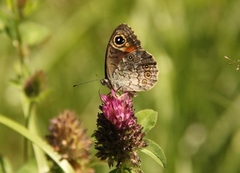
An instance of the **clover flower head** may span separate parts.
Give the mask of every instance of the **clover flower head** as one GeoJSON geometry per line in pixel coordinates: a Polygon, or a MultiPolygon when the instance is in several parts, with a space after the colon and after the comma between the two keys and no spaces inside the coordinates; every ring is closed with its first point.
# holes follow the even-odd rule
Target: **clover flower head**
{"type": "Polygon", "coordinates": [[[142,139],[146,134],[142,132],[142,128],[140,124],[137,124],[137,119],[134,113],[132,98],[131,93],[126,92],[119,96],[117,94],[114,90],[111,90],[111,93],[107,95],[101,95],[102,104],[100,107],[101,113],[98,114],[97,125],[97,129],[93,135],[96,139],[95,144],[95,149],[98,150],[96,156],[102,160],[107,160],[110,168],[114,165],[114,162],[117,162],[116,167],[119,168],[125,167],[130,168],[140,168],[141,161],[137,153],[139,149],[147,146],[146,142],[142,139]]]}

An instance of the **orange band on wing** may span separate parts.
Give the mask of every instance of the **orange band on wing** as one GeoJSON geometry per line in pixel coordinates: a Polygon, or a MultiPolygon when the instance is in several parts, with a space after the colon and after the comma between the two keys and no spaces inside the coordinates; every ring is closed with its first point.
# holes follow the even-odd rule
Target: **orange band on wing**
{"type": "Polygon", "coordinates": [[[125,52],[131,52],[137,49],[136,48],[135,46],[131,46],[127,48],[126,48],[125,52]]]}

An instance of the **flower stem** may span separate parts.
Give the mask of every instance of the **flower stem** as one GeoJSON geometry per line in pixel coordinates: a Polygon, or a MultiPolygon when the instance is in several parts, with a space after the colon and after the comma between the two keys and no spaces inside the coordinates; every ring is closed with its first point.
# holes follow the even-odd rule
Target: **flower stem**
{"type": "Polygon", "coordinates": [[[25,56],[24,51],[22,39],[21,34],[19,29],[19,25],[21,21],[21,16],[19,12],[18,6],[17,5],[17,1],[11,0],[8,1],[9,3],[14,16],[14,24],[15,36],[12,41],[13,41],[13,47],[14,45],[17,49],[19,59],[21,68],[22,76],[23,74],[24,57],[25,56]]]}
{"type": "MultiPolygon", "coordinates": [[[[28,106],[28,110],[25,117],[25,126],[28,130],[29,128],[29,121],[31,117],[33,108],[34,108],[34,102],[32,101],[31,100],[28,106]]],[[[25,137],[24,139],[24,160],[25,162],[28,158],[28,141],[25,137]]]]}
{"type": "MultiPolygon", "coordinates": [[[[17,3],[17,0],[6,0],[7,4],[8,3],[13,14],[13,26],[14,34],[12,38],[11,36],[12,40],[13,46],[16,47],[18,56],[19,57],[20,67],[20,79],[21,81],[24,77],[24,57],[25,59],[24,49],[23,45],[22,38],[19,27],[21,22],[21,17],[17,3]]],[[[28,102],[27,109],[26,113],[23,109],[25,116],[25,127],[28,128],[29,122],[30,116],[31,118],[31,112],[34,104],[31,100],[29,104],[28,102]]],[[[23,158],[25,162],[28,158],[28,142],[26,138],[24,138],[23,151],[23,158]]],[[[21,102],[24,104],[25,100],[21,102]]]]}

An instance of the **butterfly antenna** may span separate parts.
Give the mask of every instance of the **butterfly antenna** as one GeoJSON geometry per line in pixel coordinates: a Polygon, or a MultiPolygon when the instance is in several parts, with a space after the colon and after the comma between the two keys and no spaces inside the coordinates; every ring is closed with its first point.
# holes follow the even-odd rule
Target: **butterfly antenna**
{"type": "Polygon", "coordinates": [[[73,87],[74,87],[85,84],[90,83],[96,81],[100,80],[99,79],[95,79],[93,80],[92,80],[80,83],[73,85],[73,87]]]}

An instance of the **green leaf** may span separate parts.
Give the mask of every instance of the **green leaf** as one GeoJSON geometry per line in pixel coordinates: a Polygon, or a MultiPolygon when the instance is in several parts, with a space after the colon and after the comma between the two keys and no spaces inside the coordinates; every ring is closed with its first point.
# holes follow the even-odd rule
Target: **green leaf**
{"type": "Polygon", "coordinates": [[[32,14],[33,12],[37,10],[40,5],[38,5],[42,2],[40,1],[33,0],[29,0],[25,2],[24,9],[23,10],[24,16],[28,16],[32,14]]]}
{"type": "Polygon", "coordinates": [[[148,144],[149,145],[141,150],[140,151],[148,155],[152,158],[159,164],[164,168],[166,167],[167,163],[166,157],[163,151],[159,145],[153,141],[149,139],[146,138],[144,139],[148,144]]]}
{"type": "Polygon", "coordinates": [[[33,22],[28,21],[23,23],[20,26],[20,32],[24,42],[31,46],[37,45],[45,40],[46,40],[50,33],[48,28],[46,26],[38,24],[33,22]]]}
{"type": "Polygon", "coordinates": [[[2,18],[1,13],[0,15],[0,33],[4,31],[6,26],[5,27],[5,22],[2,18]]]}
{"type": "Polygon", "coordinates": [[[29,140],[44,151],[48,156],[54,160],[56,164],[58,164],[65,173],[73,173],[75,172],[72,167],[67,160],[61,158],[61,156],[54,151],[50,145],[49,145],[39,137],[36,135],[32,133],[23,126],[21,124],[17,123],[10,119],[5,117],[5,116],[0,114],[0,123],[10,128],[23,136],[29,140]]]}
{"type": "Polygon", "coordinates": [[[156,124],[157,120],[157,117],[158,113],[157,112],[150,109],[144,109],[146,110],[142,110],[136,113],[136,117],[138,118],[138,123],[143,126],[143,131],[144,133],[148,133],[156,124]]]}
{"type": "Polygon", "coordinates": [[[30,173],[39,172],[38,169],[35,159],[29,159],[28,161],[24,163],[25,164],[21,166],[21,169],[20,167],[16,173],[30,173]]]}
{"type": "Polygon", "coordinates": [[[9,160],[7,158],[0,155],[0,173],[10,173],[14,172],[12,171],[12,167],[9,160]]]}
{"type": "Polygon", "coordinates": [[[131,169],[127,168],[123,168],[121,169],[117,168],[113,170],[108,173],[132,173],[131,169]]]}
{"type": "Polygon", "coordinates": [[[9,35],[9,38],[14,38],[16,34],[15,33],[14,28],[13,15],[6,10],[1,10],[0,8],[0,33],[3,32],[7,34],[8,37],[9,35]]]}

